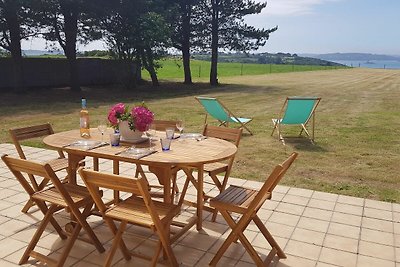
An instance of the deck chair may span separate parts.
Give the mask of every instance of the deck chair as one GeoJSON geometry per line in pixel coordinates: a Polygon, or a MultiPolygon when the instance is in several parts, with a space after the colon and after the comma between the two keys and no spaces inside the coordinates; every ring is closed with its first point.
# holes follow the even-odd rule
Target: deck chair
{"type": "MultiPolygon", "coordinates": [[[[211,178],[214,185],[218,188],[219,192],[223,192],[225,190],[234,160],[234,157],[231,157],[228,161],[224,162],[218,162],[206,164],[204,166],[204,172],[208,174],[211,178]],[[224,174],[222,180],[216,176],[224,174]]],[[[213,126],[206,124],[203,130],[203,135],[209,137],[219,138],[233,142],[238,148],[240,141],[243,129],[241,128],[238,129],[213,126]]],[[[186,193],[189,181],[191,181],[194,186],[197,187],[197,182],[191,173],[188,173],[188,170],[184,170],[187,176],[183,189],[186,193]]],[[[210,210],[213,214],[212,221],[215,221],[218,212],[214,209],[210,210]]],[[[206,200],[212,197],[210,195],[204,194],[205,201],[206,200]]],[[[208,183],[205,180],[204,183],[208,183]]]]}
{"type": "Polygon", "coordinates": [[[252,136],[253,134],[247,126],[247,124],[251,122],[253,118],[246,118],[238,117],[235,115],[225,106],[218,100],[216,98],[199,96],[195,97],[204,108],[207,111],[204,124],[208,124],[207,123],[208,114],[219,121],[220,125],[228,127],[230,123],[235,123],[240,124],[240,126],[248,131],[252,136]]]}
{"type": "Polygon", "coordinates": [[[126,260],[130,260],[132,255],[150,259],[152,262],[152,266],[156,266],[161,250],[168,259],[169,266],[179,266],[171,247],[170,227],[173,219],[180,211],[179,206],[153,200],[150,195],[148,185],[144,178],[133,178],[87,170],[81,168],[77,170],[85,183],[105,221],[114,235],[114,239],[109,253],[106,259],[104,266],[110,266],[114,255],[119,246],[126,260]],[[158,244],[153,257],[148,258],[141,254],[134,254],[128,250],[122,238],[124,232],[128,223],[148,228],[150,228],[159,238],[158,244]],[[133,195],[111,206],[106,205],[98,192],[98,188],[105,188],[130,193],[133,195]],[[118,229],[114,221],[121,221],[118,229]]]}
{"type": "Polygon", "coordinates": [[[284,141],[281,130],[281,125],[300,125],[301,129],[299,137],[304,131],[309,138],[314,142],[315,117],[315,111],[321,99],[322,98],[316,97],[287,97],[281,110],[278,118],[272,120],[274,127],[271,136],[272,136],[276,128],[278,132],[279,139],[284,143],[284,141]],[[311,136],[306,127],[306,126],[312,118],[312,125],[311,136]]]}
{"type": "Polygon", "coordinates": [[[260,190],[255,190],[237,186],[231,186],[210,201],[211,206],[215,207],[222,215],[232,230],[210,263],[210,266],[215,266],[232,243],[239,239],[241,243],[254,261],[258,267],[263,266],[268,266],[276,253],[279,258],[286,258],[285,254],[278,244],[267,229],[257,214],[258,211],[266,200],[271,198],[273,190],[296,158],[298,154],[293,152],[290,157],[281,164],[276,166],[270,175],[266,180],[260,190]],[[272,248],[264,261],[263,261],[244,234],[244,232],[251,221],[253,221],[272,248]],[[240,218],[236,221],[232,217],[231,213],[239,214],[240,218]]]}
{"type": "MultiPolygon", "coordinates": [[[[27,158],[20,144],[20,141],[40,137],[42,137],[53,134],[54,132],[50,124],[44,124],[26,127],[10,129],[9,132],[12,140],[19,155],[20,159],[27,159],[27,158]]],[[[61,170],[66,170],[68,167],[68,160],[63,153],[62,150],[57,150],[59,157],[50,160],[45,162],[49,164],[54,171],[57,172],[61,170]]],[[[39,182],[33,175],[29,174],[29,178],[33,187],[35,191],[39,191],[45,187],[49,181],[48,179],[44,179],[39,182]]],[[[32,200],[28,200],[21,212],[27,213],[34,204],[32,200]]]]}
{"type": "Polygon", "coordinates": [[[20,260],[19,264],[26,264],[30,256],[50,266],[63,266],[82,228],[89,238],[82,239],[82,240],[93,244],[100,253],[105,252],[104,248],[86,220],[90,213],[94,204],[93,200],[85,187],[61,182],[58,178],[49,164],[43,164],[23,159],[19,159],[3,155],[2,159],[29,195],[31,200],[35,202],[44,215],[44,217],[20,260]],[[51,258],[40,253],[34,250],[42,235],[45,230],[49,222],[57,232],[61,239],[69,238],[61,254],[58,259],[51,258]],[[38,191],[34,190],[24,174],[32,175],[50,180],[53,186],[38,191]],[[61,227],[54,217],[54,213],[64,209],[70,210],[73,221],[65,226],[69,233],[62,230],[61,227]],[[84,209],[81,212],[80,208],[84,209]]]}

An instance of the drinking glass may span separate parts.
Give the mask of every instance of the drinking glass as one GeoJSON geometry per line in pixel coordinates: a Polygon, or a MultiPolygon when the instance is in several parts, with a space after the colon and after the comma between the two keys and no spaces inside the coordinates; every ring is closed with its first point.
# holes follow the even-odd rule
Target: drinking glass
{"type": "Polygon", "coordinates": [[[107,130],[107,125],[102,123],[100,123],[97,128],[98,128],[98,129],[101,134],[101,140],[103,143],[104,134],[107,130]]]}
{"type": "Polygon", "coordinates": [[[180,134],[181,136],[184,128],[184,124],[183,120],[178,120],[176,123],[176,128],[179,130],[180,134]]]}

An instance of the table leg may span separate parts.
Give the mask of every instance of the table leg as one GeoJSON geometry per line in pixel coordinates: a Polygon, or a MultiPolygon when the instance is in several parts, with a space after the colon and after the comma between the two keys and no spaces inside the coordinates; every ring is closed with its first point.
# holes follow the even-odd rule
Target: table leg
{"type": "Polygon", "coordinates": [[[202,229],[202,221],[204,201],[203,193],[204,181],[204,173],[203,168],[204,170],[204,165],[200,165],[198,168],[198,179],[197,198],[197,229],[198,231],[202,229]]]}
{"type": "Polygon", "coordinates": [[[155,174],[160,182],[163,186],[163,190],[164,200],[165,203],[172,203],[171,188],[172,171],[171,166],[168,165],[164,167],[156,166],[149,166],[149,171],[155,174]]]}
{"type": "Polygon", "coordinates": [[[69,153],[68,156],[68,179],[69,183],[73,184],[77,184],[77,169],[80,161],[84,159],[86,157],[84,156],[77,155],[75,154],[69,153]]]}

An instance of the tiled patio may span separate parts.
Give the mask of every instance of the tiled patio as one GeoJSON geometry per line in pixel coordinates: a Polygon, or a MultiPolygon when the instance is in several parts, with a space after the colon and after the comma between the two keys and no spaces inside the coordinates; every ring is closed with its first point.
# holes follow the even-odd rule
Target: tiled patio
{"type": "MultiPolygon", "coordinates": [[[[373,266],[400,266],[400,205],[371,200],[283,186],[278,186],[274,192],[272,201],[267,201],[263,208],[259,211],[259,215],[287,255],[287,258],[274,262],[272,266],[291,266],[295,267],[310,266],[326,267],[331,266],[358,266],[362,267],[373,266]]],[[[0,266],[16,266],[42,217],[41,213],[37,211],[27,214],[20,212],[27,199],[27,194],[1,161],[0,163],[0,266]]],[[[203,231],[198,232],[193,228],[174,244],[173,250],[181,266],[207,266],[213,256],[229,232],[228,228],[220,215],[216,223],[210,222],[210,214],[205,212],[203,231]]],[[[102,266],[106,253],[99,254],[92,245],[77,240],[65,266],[102,266]]],[[[130,227],[125,239],[129,248],[145,254],[153,251],[154,243],[148,241],[153,238],[150,232],[139,230],[141,235],[137,237],[138,227],[130,227]]],[[[239,242],[231,246],[224,258],[220,261],[219,266],[255,266],[239,242]]],[[[65,241],[61,241],[50,227],[39,243],[40,251],[45,254],[52,254],[57,256],[65,241]]],[[[91,216],[90,223],[107,249],[111,246],[112,234],[99,217],[91,216]]],[[[261,255],[265,256],[269,251],[270,247],[261,237],[254,225],[249,225],[246,235],[261,255]]],[[[114,259],[114,266],[148,266],[149,262],[136,258],[126,262],[118,252],[114,259]]],[[[42,160],[55,155],[53,151],[28,147],[30,159],[42,160]]],[[[259,188],[260,183],[231,178],[229,183],[259,188]]],[[[16,155],[13,145],[0,143],[0,154],[16,155]]],[[[131,165],[121,163],[121,174],[134,174],[131,165]]],[[[101,171],[111,171],[111,164],[105,161],[101,163],[101,171]]],[[[180,216],[183,220],[195,210],[188,208],[180,216]]],[[[67,221],[67,213],[57,214],[56,219],[67,221]]],[[[211,191],[216,189],[205,187],[211,191]]],[[[190,192],[194,196],[193,187],[190,192]]]]}

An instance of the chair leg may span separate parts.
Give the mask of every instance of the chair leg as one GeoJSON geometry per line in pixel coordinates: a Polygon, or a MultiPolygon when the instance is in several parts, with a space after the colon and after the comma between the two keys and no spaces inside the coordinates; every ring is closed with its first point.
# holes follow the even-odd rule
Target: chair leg
{"type": "Polygon", "coordinates": [[[57,206],[55,205],[51,205],[50,207],[45,214],[45,215],[42,221],[39,225],[39,227],[36,231],[24,253],[19,262],[20,265],[23,264],[27,263],[31,253],[33,251],[37,244],[47,225],[53,217],[53,213],[57,210],[57,206]]]}
{"type": "MultiPolygon", "coordinates": [[[[127,248],[122,238],[121,237],[119,244],[119,246],[122,252],[125,259],[126,260],[130,260],[131,258],[131,256],[128,249],[127,248]]],[[[116,226],[113,220],[109,218],[104,218],[104,219],[109,227],[112,233],[116,236],[119,230],[116,226]]]]}
{"type": "Polygon", "coordinates": [[[163,249],[167,256],[170,264],[170,266],[177,266],[179,265],[174,254],[172,250],[170,239],[170,231],[169,226],[170,228],[170,223],[165,226],[164,231],[158,231],[158,236],[159,234],[160,241],[162,244],[163,249]]]}
{"type": "MultiPolygon", "coordinates": [[[[114,238],[111,249],[106,259],[106,261],[104,265],[106,267],[110,266],[112,262],[112,260],[114,256],[118,246],[121,245],[122,242],[123,244],[122,235],[125,230],[127,223],[126,221],[122,221],[118,230],[114,237],[114,238]]],[[[130,255],[129,258],[130,260],[130,255]]],[[[126,250],[126,247],[125,248],[126,250]]]]}
{"type": "Polygon", "coordinates": [[[273,249],[274,248],[275,248],[280,259],[281,258],[286,258],[286,255],[275,240],[262,222],[257,215],[255,218],[253,218],[254,221],[260,230],[263,235],[267,240],[273,249]]]}
{"type": "Polygon", "coordinates": [[[60,257],[60,258],[57,259],[57,266],[62,267],[67,259],[68,256],[82,228],[81,224],[77,223],[75,226],[75,228],[73,231],[72,235],[70,236],[68,241],[60,257]]]}
{"type": "Polygon", "coordinates": [[[97,237],[93,231],[94,230],[90,227],[85,218],[86,218],[90,215],[91,209],[93,205],[94,204],[90,203],[88,204],[87,204],[82,213],[82,216],[79,216],[79,214],[75,215],[76,220],[77,220],[86,233],[89,237],[95,246],[97,250],[101,253],[103,253],[105,250],[99,239],[97,237]]]}

